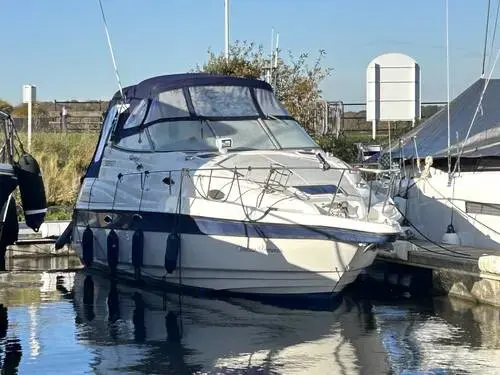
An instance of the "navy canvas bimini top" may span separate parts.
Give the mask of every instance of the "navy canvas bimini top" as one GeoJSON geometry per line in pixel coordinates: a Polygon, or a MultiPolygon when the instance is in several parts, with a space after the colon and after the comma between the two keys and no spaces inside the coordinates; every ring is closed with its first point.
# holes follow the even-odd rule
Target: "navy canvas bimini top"
{"type": "MultiPolygon", "coordinates": [[[[207,73],[183,73],[158,76],[141,81],[140,83],[123,88],[125,97],[129,99],[139,100],[153,96],[165,91],[196,86],[241,86],[265,89],[263,90],[274,91],[268,83],[264,81],[251,78],[247,78],[207,73]]],[[[117,91],[111,100],[114,102],[121,100],[121,93],[117,91]]]]}
{"type": "MultiPolygon", "coordinates": [[[[273,116],[283,118],[290,118],[289,114],[276,98],[271,85],[264,81],[256,79],[204,73],[184,73],[152,77],[132,86],[124,87],[123,92],[125,99],[125,104],[129,104],[129,108],[120,115],[114,134],[115,139],[120,139],[134,134],[149,126],[165,122],[211,120],[218,121],[262,118],[268,116],[273,116]]],[[[107,109],[123,101],[119,90],[114,95],[107,109]]]]}

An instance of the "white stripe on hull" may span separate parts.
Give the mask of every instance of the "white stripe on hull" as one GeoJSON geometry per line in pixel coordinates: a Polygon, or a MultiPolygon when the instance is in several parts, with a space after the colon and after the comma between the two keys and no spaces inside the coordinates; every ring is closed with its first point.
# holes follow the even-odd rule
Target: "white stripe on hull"
{"type": "Polygon", "coordinates": [[[4,163],[0,163],[0,175],[15,176],[15,173],[12,164],[4,163]]]}
{"type": "Polygon", "coordinates": [[[43,208],[45,209],[26,210],[25,213],[24,211],[25,215],[29,215],[45,213],[47,212],[47,208],[43,208]]]}
{"type": "MultiPolygon", "coordinates": [[[[339,292],[346,285],[354,280],[362,269],[371,264],[375,256],[375,251],[363,252],[363,248],[351,243],[344,243],[327,240],[293,239],[270,239],[224,236],[214,236],[181,234],[182,267],[171,274],[167,274],[164,269],[164,257],[168,233],[144,232],[144,266],[142,270],[145,275],[161,279],[177,285],[181,276],[183,285],[193,287],[247,293],[280,294],[298,294],[339,292]]],[[[119,270],[133,274],[133,268],[131,264],[131,247],[133,231],[125,230],[115,230],[119,237],[119,270]]],[[[102,229],[93,229],[94,240],[94,262],[107,267],[107,234],[110,230],[102,229]]],[[[77,226],[75,236],[78,255],[82,255],[80,241],[84,228],[77,226]]]]}

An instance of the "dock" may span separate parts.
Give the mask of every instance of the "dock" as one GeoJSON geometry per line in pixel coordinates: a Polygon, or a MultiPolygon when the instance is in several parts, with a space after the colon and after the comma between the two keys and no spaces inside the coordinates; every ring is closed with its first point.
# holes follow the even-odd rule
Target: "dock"
{"type": "Polygon", "coordinates": [[[500,307],[500,251],[491,249],[480,249],[472,247],[440,244],[419,240],[396,241],[393,251],[381,251],[372,266],[367,269],[360,277],[362,282],[373,282],[399,288],[415,293],[431,292],[435,295],[449,295],[479,303],[486,303],[500,307]]]}
{"type": "Polygon", "coordinates": [[[52,257],[62,255],[74,255],[74,250],[66,246],[62,249],[58,251],[55,250],[55,241],[62,233],[69,223],[69,221],[47,221],[42,224],[38,232],[34,232],[31,228],[27,227],[24,222],[19,222],[19,228],[18,239],[14,244],[7,247],[6,256],[7,264],[14,259],[23,258],[29,258],[52,257]]]}

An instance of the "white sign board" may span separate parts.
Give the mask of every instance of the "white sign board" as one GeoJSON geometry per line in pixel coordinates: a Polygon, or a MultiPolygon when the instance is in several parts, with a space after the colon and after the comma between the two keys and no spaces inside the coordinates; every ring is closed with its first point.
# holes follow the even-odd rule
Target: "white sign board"
{"type": "Polygon", "coordinates": [[[389,53],[378,56],[369,63],[367,70],[367,78],[366,115],[367,121],[414,121],[421,118],[420,109],[420,70],[419,66],[414,59],[406,55],[398,53],[389,53]]]}
{"type": "Polygon", "coordinates": [[[36,86],[30,85],[23,85],[23,103],[30,103],[36,102],[36,86]]]}

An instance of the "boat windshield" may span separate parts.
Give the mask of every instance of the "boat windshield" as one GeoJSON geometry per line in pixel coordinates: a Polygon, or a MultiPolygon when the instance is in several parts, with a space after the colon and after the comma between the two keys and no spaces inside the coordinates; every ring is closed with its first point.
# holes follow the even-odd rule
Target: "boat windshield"
{"type": "Polygon", "coordinates": [[[145,128],[141,133],[122,138],[117,145],[127,149],[142,151],[217,151],[216,138],[231,138],[231,148],[227,151],[256,150],[301,149],[320,148],[301,126],[294,119],[281,119],[275,118],[263,120],[224,120],[218,121],[196,120],[185,120],[158,122],[145,128]]]}

